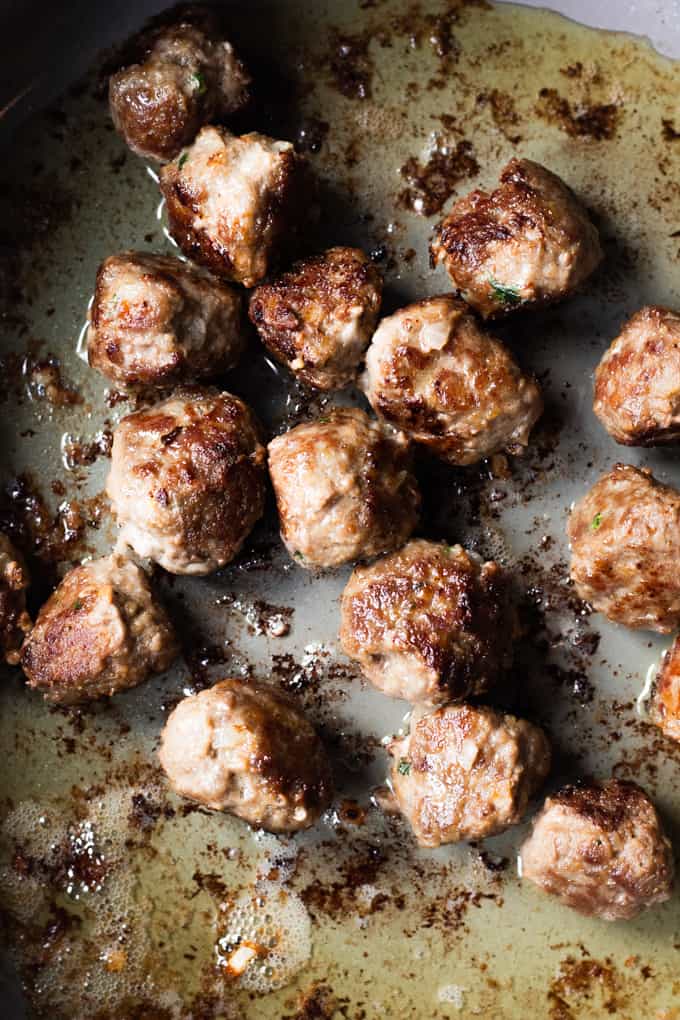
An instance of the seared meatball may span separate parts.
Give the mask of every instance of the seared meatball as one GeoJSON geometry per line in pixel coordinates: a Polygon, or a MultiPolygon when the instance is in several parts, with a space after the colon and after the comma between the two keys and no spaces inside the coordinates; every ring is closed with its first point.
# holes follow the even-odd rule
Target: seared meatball
{"type": "Polygon", "coordinates": [[[595,412],[606,429],[618,443],[634,446],[647,446],[680,442],[680,315],[668,309],[652,306],[641,309],[626,323],[601,360],[595,374],[595,412]]]}
{"type": "Polygon", "coordinates": [[[598,481],[574,508],[569,518],[568,533],[572,548],[571,575],[579,595],[610,619],[632,628],[645,628],[666,633],[680,626],[680,492],[655,480],[650,472],[619,464],[598,481]]]}
{"type": "Polygon", "coordinates": [[[670,844],[654,806],[644,791],[634,783],[610,780],[593,786],[569,785],[548,800],[534,822],[533,831],[521,849],[522,875],[582,914],[612,921],[631,918],[645,908],[667,900],[671,895],[673,879],[673,858],[670,844]]]}
{"type": "Polygon", "coordinates": [[[332,567],[361,558],[369,558],[399,546],[409,537],[418,519],[420,496],[417,484],[410,470],[409,444],[404,436],[372,420],[359,409],[336,408],[323,418],[296,427],[269,443],[269,469],[276,497],[283,542],[300,565],[309,568],[332,567]]]}
{"type": "Polygon", "coordinates": [[[401,811],[410,823],[417,841],[421,846],[436,847],[444,843],[480,839],[499,833],[521,820],[531,799],[540,788],[550,769],[550,747],[542,730],[530,723],[485,707],[463,705],[445,705],[412,722],[408,735],[391,743],[388,750],[393,759],[391,767],[391,783],[401,811]]]}
{"type": "Polygon", "coordinates": [[[670,650],[664,655],[656,682],[653,717],[666,736],[680,742],[680,636],[678,636],[670,650]]]}
{"type": "Polygon", "coordinates": [[[192,141],[200,127],[210,120],[230,115],[242,109],[248,103],[250,78],[229,42],[219,38],[219,30],[213,19],[204,15],[192,23],[184,20],[151,32],[142,38],[142,60],[119,71],[111,77],[109,84],[109,102],[114,125],[131,149],[137,154],[161,161],[172,159],[184,146],[192,141]]]}
{"type": "Polygon", "coordinates": [[[69,704],[112,695],[137,685],[153,674],[165,671],[178,654],[178,645],[169,619],[154,595],[143,571],[128,559],[115,554],[72,569],[41,609],[31,632],[24,645],[21,662],[30,686],[42,692],[47,701],[69,704]]]}
{"type": "Polygon", "coordinates": [[[517,626],[508,579],[496,562],[480,563],[459,546],[452,547],[423,540],[413,540],[398,551],[383,557],[371,566],[355,569],[342,595],[340,640],[345,653],[360,664],[363,674],[379,689],[391,696],[432,705],[486,692],[510,665],[517,626]]]}
{"type": "Polygon", "coordinates": [[[328,806],[332,796],[332,777],[323,747],[314,729],[292,701],[268,685],[226,678],[200,694],[184,698],[170,715],[161,736],[160,761],[173,789],[179,794],[216,810],[229,811],[255,826],[275,832],[294,831],[311,827],[328,806]]]}
{"type": "Polygon", "coordinates": [[[31,624],[30,618],[26,610],[26,592],[30,583],[30,576],[23,558],[5,534],[0,531],[0,654],[7,663],[14,665],[19,662],[20,650],[25,634],[30,630],[31,624]]]}
{"type": "Polygon", "coordinates": [[[99,267],[88,333],[88,363],[117,383],[125,385],[167,386],[180,381],[188,381],[222,373],[235,367],[245,344],[240,297],[236,290],[179,259],[166,256],[128,252],[107,258],[99,267]]]}
{"type": "Polygon", "coordinates": [[[148,557],[173,574],[207,574],[232,561],[263,511],[265,491],[265,448],[260,444],[258,426],[249,408],[238,397],[216,391],[186,388],[166,400],[125,417],[114,432],[111,466],[106,487],[124,539],[140,557],[148,557]]]}
{"type": "Polygon", "coordinates": [[[304,382],[324,390],[341,388],[353,381],[377,322],[382,292],[382,280],[380,274],[363,252],[356,248],[334,247],[320,255],[300,261],[273,283],[261,285],[251,295],[249,310],[250,318],[270,352],[304,382]]]}
{"type": "Polygon", "coordinates": [[[381,321],[369,348],[362,383],[364,390],[376,413],[451,463],[462,465],[474,463],[503,450],[518,454],[527,445],[530,431],[543,411],[542,397],[536,382],[522,373],[505,346],[482,330],[463,302],[447,295],[430,298],[408,306],[381,321]]]}
{"type": "Polygon", "coordinates": [[[456,289],[466,301],[484,317],[503,315],[521,306],[543,304],[560,299],[575,290],[593,271],[603,258],[598,232],[575,195],[559,177],[539,164],[523,159],[512,159],[501,172],[499,188],[490,193],[478,190],[458,200],[436,229],[431,245],[432,264],[443,262],[456,289]]]}
{"type": "Polygon", "coordinates": [[[305,165],[290,143],[253,133],[236,137],[223,128],[208,126],[200,131],[192,146],[163,168],[160,175],[161,189],[166,201],[169,225],[172,235],[186,255],[224,277],[252,288],[268,273],[284,242],[288,245],[300,222],[309,197],[304,195],[305,165]]]}

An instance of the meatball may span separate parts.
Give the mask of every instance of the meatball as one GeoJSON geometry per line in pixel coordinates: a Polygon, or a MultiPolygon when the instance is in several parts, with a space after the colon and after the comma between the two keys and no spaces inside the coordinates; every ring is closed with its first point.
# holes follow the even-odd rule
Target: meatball
{"type": "Polygon", "coordinates": [[[659,673],[657,677],[653,713],[653,718],[667,737],[680,741],[680,636],[678,636],[670,650],[664,655],[659,673]]]}
{"type": "Polygon", "coordinates": [[[612,470],[603,476],[575,506],[569,518],[568,533],[572,548],[571,575],[579,595],[611,620],[633,628],[644,628],[666,633],[680,626],[680,492],[655,480],[649,472],[618,463],[612,470]]]}
{"type": "Polygon", "coordinates": [[[512,159],[501,172],[499,188],[490,193],[478,190],[458,200],[436,229],[431,245],[432,265],[443,262],[456,289],[467,302],[484,317],[503,315],[520,306],[543,304],[560,299],[575,290],[593,271],[601,261],[602,255],[598,232],[575,195],[559,177],[539,164],[523,159],[512,159]]]}
{"type": "Polygon", "coordinates": [[[668,309],[657,307],[644,307],[630,319],[604,355],[596,370],[594,410],[604,427],[618,443],[634,446],[647,446],[680,442],[680,315],[668,309]]]}
{"type": "Polygon", "coordinates": [[[255,826],[274,832],[290,832],[313,826],[333,798],[331,771],[322,745],[313,727],[292,701],[268,685],[228,678],[197,694],[183,699],[170,715],[161,736],[160,762],[175,792],[215,810],[229,811],[255,826]]]}
{"type": "Polygon", "coordinates": [[[201,11],[201,16],[192,23],[186,20],[156,30],[144,36],[141,44],[142,60],[117,72],[109,81],[109,102],[114,125],[129,147],[139,155],[166,162],[177,155],[183,146],[191,142],[202,125],[209,121],[236,113],[246,105],[249,99],[250,78],[230,43],[220,38],[218,26],[210,16],[201,11]]]}
{"type": "Polygon", "coordinates": [[[81,702],[112,695],[140,684],[152,674],[163,672],[171,665],[179,650],[170,620],[152,592],[145,574],[136,564],[121,556],[114,554],[71,569],[41,609],[31,632],[24,645],[21,662],[30,686],[42,692],[47,701],[67,704],[81,702]]]}
{"type": "Polygon", "coordinates": [[[335,247],[319,255],[300,261],[273,283],[261,285],[251,294],[249,315],[268,351],[304,382],[324,390],[340,389],[353,381],[376,325],[382,296],[382,280],[380,274],[363,252],[356,248],[335,247]]]}
{"type": "Polygon", "coordinates": [[[142,253],[128,252],[107,258],[99,267],[88,333],[89,363],[115,382],[124,385],[166,386],[226,372],[235,366],[245,345],[240,296],[236,290],[188,264],[171,257],[142,253]]]}
{"type": "Polygon", "coordinates": [[[20,649],[26,633],[30,630],[31,624],[30,618],[26,610],[26,592],[30,583],[30,576],[23,558],[5,534],[0,531],[0,654],[8,664],[16,665],[20,658],[20,649]]]}
{"type": "Polygon", "coordinates": [[[452,547],[423,540],[413,540],[398,551],[383,557],[371,566],[355,569],[342,595],[340,640],[345,653],[358,663],[370,682],[387,695],[432,705],[484,693],[510,665],[517,625],[508,578],[495,562],[480,563],[459,546],[452,547]]]}
{"type": "Polygon", "coordinates": [[[536,382],[522,373],[505,346],[482,330],[464,303],[449,295],[427,299],[408,306],[381,321],[368,350],[362,384],[366,394],[376,413],[449,462],[461,465],[474,463],[503,450],[518,454],[527,444],[530,431],[543,411],[542,397],[536,382]]]}
{"type": "Polygon", "coordinates": [[[282,540],[301,566],[311,568],[332,567],[361,558],[369,558],[399,546],[409,537],[418,519],[421,495],[410,469],[409,443],[403,435],[370,419],[359,409],[336,408],[323,418],[296,427],[269,443],[269,467],[279,514],[282,540]]]}
{"type": "Polygon", "coordinates": [[[667,900],[671,895],[673,879],[673,860],[670,842],[665,835],[658,814],[646,793],[634,783],[611,780],[591,786],[569,785],[548,800],[534,822],[533,831],[521,849],[521,875],[582,914],[612,921],[631,918],[645,908],[667,900]]]}
{"type": "Polygon", "coordinates": [[[291,144],[254,133],[236,137],[223,128],[210,126],[202,128],[192,146],[163,168],[160,174],[161,189],[166,201],[171,234],[187,256],[223,277],[252,287],[265,277],[284,242],[288,245],[300,223],[309,198],[303,183],[306,179],[305,164],[291,144]]]}
{"type": "Polygon", "coordinates": [[[125,417],[115,431],[107,489],[123,538],[140,557],[148,557],[173,574],[207,574],[232,561],[264,509],[266,452],[259,440],[259,428],[250,409],[236,396],[211,390],[186,388],[164,401],[125,417]]]}
{"type": "Polygon", "coordinates": [[[400,809],[409,822],[418,843],[425,847],[436,847],[444,843],[481,839],[499,833],[522,820],[531,799],[540,788],[550,770],[550,746],[542,730],[529,722],[485,708],[463,704],[443,706],[411,722],[410,732],[402,739],[393,741],[387,749],[392,757],[391,782],[400,809]]]}

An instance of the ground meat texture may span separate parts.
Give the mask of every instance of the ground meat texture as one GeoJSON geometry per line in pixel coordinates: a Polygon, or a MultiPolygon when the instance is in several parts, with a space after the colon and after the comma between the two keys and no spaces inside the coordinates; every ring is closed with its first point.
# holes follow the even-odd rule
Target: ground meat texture
{"type": "Polygon", "coordinates": [[[292,832],[313,826],[332,799],[332,775],[322,744],[312,726],[292,701],[266,684],[226,679],[199,694],[184,698],[170,715],[161,736],[160,763],[176,793],[213,809],[231,812],[254,826],[274,832],[292,832]]]}
{"type": "Polygon", "coordinates": [[[643,628],[666,633],[680,626],[680,492],[655,480],[650,472],[619,464],[598,481],[574,508],[569,518],[568,533],[572,548],[571,575],[580,596],[613,621],[634,628],[643,628]]]}
{"type": "Polygon", "coordinates": [[[301,566],[309,568],[333,567],[362,558],[370,558],[397,547],[407,540],[417,522],[420,504],[419,488],[410,470],[411,460],[408,441],[403,435],[370,419],[361,410],[336,408],[322,419],[298,426],[273,440],[269,446],[269,467],[279,514],[282,540],[301,566]]]}
{"type": "Polygon", "coordinates": [[[647,446],[680,442],[680,315],[668,309],[657,307],[644,307],[626,323],[601,360],[595,374],[595,393],[594,410],[604,427],[618,443],[634,446],[647,446]]]}
{"type": "Polygon", "coordinates": [[[179,650],[170,620],[152,592],[145,573],[130,560],[115,554],[72,569],[41,609],[23,649],[21,663],[31,687],[42,692],[47,701],[68,704],[81,702],[112,695],[137,685],[153,674],[163,672],[171,665],[179,650]]]}
{"type": "Polygon", "coordinates": [[[367,567],[356,567],[342,595],[340,640],[345,653],[360,664],[362,671],[375,687],[393,697],[433,705],[480,694],[492,687],[512,662],[512,646],[518,630],[508,578],[495,562],[480,563],[459,546],[452,547],[423,540],[415,540],[367,567]]]}
{"type": "Polygon", "coordinates": [[[601,262],[602,254],[598,232],[575,195],[559,177],[540,165],[528,160],[512,159],[502,171],[498,188],[490,193],[478,190],[458,200],[436,229],[431,245],[431,262],[444,264],[456,289],[465,300],[484,317],[503,315],[521,306],[543,304],[563,298],[579,286],[601,262]]]}
{"type": "Polygon", "coordinates": [[[30,583],[30,576],[23,558],[5,534],[0,531],[0,656],[8,663],[14,665],[19,662],[20,650],[25,634],[30,630],[31,624],[30,618],[26,610],[26,592],[30,583]]]}
{"type": "Polygon", "coordinates": [[[400,809],[410,824],[418,843],[425,847],[436,847],[445,843],[482,839],[501,832],[520,821],[526,812],[529,801],[538,792],[550,769],[550,747],[542,730],[529,722],[482,707],[449,704],[411,721],[410,732],[402,739],[393,741],[387,749],[392,757],[391,782],[400,809]]]}
{"type": "Polygon", "coordinates": [[[238,397],[212,390],[185,388],[168,399],[124,418],[114,433],[111,464],[106,490],[121,529],[121,538],[141,557],[148,557],[173,574],[207,574],[232,561],[263,511],[266,479],[265,450],[259,440],[259,428],[250,409],[238,397]]]}
{"type": "Polygon", "coordinates": [[[253,287],[265,277],[283,248],[290,246],[291,238],[304,219],[303,212],[310,205],[304,161],[289,143],[254,133],[236,137],[225,129],[210,126],[202,129],[191,147],[162,169],[160,176],[161,189],[166,201],[169,225],[172,235],[187,256],[225,278],[253,287]]]}
{"type": "Polygon", "coordinates": [[[162,28],[144,36],[140,44],[141,60],[119,71],[111,77],[109,84],[109,102],[114,125],[129,147],[139,155],[164,162],[176,156],[184,146],[191,142],[202,125],[211,120],[231,115],[242,109],[249,100],[250,77],[229,42],[219,38],[217,26],[207,17],[196,24],[184,22],[162,28]]]}
{"type": "Polygon", "coordinates": [[[660,670],[656,680],[654,702],[652,713],[652,717],[667,737],[680,742],[680,635],[669,650],[663,657],[660,670]]]}
{"type": "Polygon", "coordinates": [[[249,315],[263,342],[273,356],[304,382],[324,390],[339,389],[353,382],[377,322],[382,292],[382,279],[378,271],[362,251],[354,248],[335,247],[321,254],[301,261],[272,283],[262,285],[253,292],[250,300],[249,315]]]}
{"type": "Polygon", "coordinates": [[[474,463],[503,450],[518,454],[527,445],[530,431],[542,412],[543,404],[539,388],[533,379],[523,374],[504,345],[484,331],[464,303],[449,295],[427,299],[408,306],[381,321],[368,350],[362,386],[376,413],[449,462],[461,465],[474,463]]]}
{"type": "Polygon", "coordinates": [[[107,258],[98,269],[87,340],[89,363],[115,382],[127,386],[167,386],[224,373],[235,366],[245,346],[245,338],[240,295],[234,288],[211,277],[206,273],[174,257],[129,252],[107,258]]]}
{"type": "Polygon", "coordinates": [[[671,895],[673,880],[673,859],[671,847],[654,806],[644,791],[634,783],[610,780],[601,784],[568,786],[546,801],[534,824],[532,833],[521,849],[522,876],[584,915],[611,921],[631,918],[645,908],[667,900],[671,895]]]}

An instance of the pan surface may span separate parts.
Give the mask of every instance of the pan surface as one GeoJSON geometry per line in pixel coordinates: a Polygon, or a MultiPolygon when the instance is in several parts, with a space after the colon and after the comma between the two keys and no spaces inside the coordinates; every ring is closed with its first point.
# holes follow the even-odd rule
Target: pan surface
{"type": "MultiPolygon", "coordinates": [[[[106,703],[69,711],[50,709],[12,671],[0,687],[1,778],[0,899],[10,953],[34,1013],[52,1018],[415,1018],[446,1017],[663,1020],[680,1018],[680,909],[678,897],[631,922],[612,925],[583,919],[519,883],[515,858],[527,825],[479,845],[418,852],[405,825],[383,814],[370,797],[387,772],[381,739],[403,727],[408,705],[386,699],[363,684],[337,647],[338,600],[349,571],[314,578],[290,561],[279,542],[272,505],[236,563],[207,579],[156,577],[181,632],[185,656],[171,673],[106,703]],[[163,720],[179,698],[228,674],[268,678],[296,693],[329,742],[340,792],[333,809],[315,831],[288,839],[253,832],[238,820],[185,805],[167,791],[155,757],[163,720]],[[249,936],[267,949],[242,975],[234,973],[233,948],[249,936]]],[[[526,629],[509,687],[489,699],[543,723],[556,749],[550,789],[568,777],[615,775],[640,781],[660,807],[676,847],[680,847],[679,750],[647,722],[642,687],[669,640],[617,627],[586,611],[568,584],[565,526],[570,504],[615,461],[648,465],[661,480],[680,485],[677,451],[618,449],[591,414],[592,371],[625,317],[646,302],[680,306],[680,76],[677,65],[634,37],[596,31],[546,11],[506,4],[380,1],[292,3],[234,10],[233,36],[262,86],[262,103],[243,127],[298,141],[320,179],[321,217],[307,248],[354,242],[371,252],[386,274],[386,310],[448,288],[445,276],[428,268],[427,241],[442,206],[474,186],[493,186],[501,166],[515,153],[541,161],[564,177],[589,205],[603,234],[606,261],[584,291],[561,306],[517,318],[498,330],[546,391],[546,413],[524,458],[457,471],[422,459],[417,466],[427,498],[420,534],[460,542],[505,563],[515,576],[526,629]]],[[[3,280],[0,522],[28,554],[35,577],[34,610],[69,564],[111,548],[117,537],[102,491],[112,428],[135,404],[110,390],[82,359],[82,328],[97,266],[106,255],[127,248],[171,251],[153,169],[129,153],[110,127],[99,66],[78,86],[16,128],[2,165],[3,280]]],[[[222,383],[252,403],[271,435],[316,414],[329,402],[298,388],[268,364],[254,338],[241,366],[222,383]]]]}

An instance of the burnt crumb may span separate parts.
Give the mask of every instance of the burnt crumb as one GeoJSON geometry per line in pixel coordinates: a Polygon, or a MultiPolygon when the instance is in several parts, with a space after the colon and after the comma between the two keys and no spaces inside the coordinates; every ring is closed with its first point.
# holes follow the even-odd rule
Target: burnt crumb
{"type": "Polygon", "coordinates": [[[338,880],[329,882],[314,881],[300,891],[301,898],[313,916],[321,914],[333,917],[341,917],[350,911],[355,912],[364,917],[383,911],[393,898],[388,893],[378,892],[375,886],[381,871],[387,860],[384,850],[376,844],[365,842],[358,842],[353,845],[353,853],[348,861],[343,860],[339,867],[338,880]]]}
{"type": "Polygon", "coordinates": [[[162,810],[161,805],[141,793],[136,793],[131,797],[132,805],[129,816],[129,820],[132,825],[143,831],[151,830],[154,827],[161,816],[162,810]]]}
{"type": "Polygon", "coordinates": [[[570,64],[563,68],[560,68],[560,73],[569,78],[573,79],[580,78],[583,74],[584,69],[581,61],[577,61],[572,64],[570,64]]]}
{"type": "MultiPolygon", "coordinates": [[[[294,1013],[286,1013],[282,1020],[330,1020],[338,1014],[338,1010],[350,1002],[345,999],[341,1000],[333,992],[331,988],[325,985],[317,984],[299,993],[298,1000],[294,1013]]],[[[363,2],[368,5],[369,0],[363,2]]],[[[345,1016],[344,1012],[339,1015],[345,1016]]]]}
{"type": "Polygon", "coordinates": [[[50,352],[42,353],[43,343],[31,339],[23,356],[8,353],[2,360],[2,367],[4,384],[2,388],[6,397],[12,391],[19,403],[26,394],[31,401],[44,401],[54,407],[66,407],[82,403],[82,398],[74,387],[64,382],[62,378],[60,358],[50,352]]]}
{"type": "Polygon", "coordinates": [[[462,139],[453,147],[439,140],[436,147],[425,164],[420,163],[415,157],[411,157],[400,169],[400,173],[407,183],[407,187],[398,194],[398,203],[410,211],[429,216],[441,211],[444,205],[453,193],[458,183],[477,174],[479,169],[472,144],[468,141],[462,139]]]}
{"type": "Polygon", "coordinates": [[[480,850],[479,855],[480,861],[486,870],[493,874],[497,874],[502,873],[508,869],[510,863],[508,858],[495,856],[484,850],[480,850]]]}
{"type": "Polygon", "coordinates": [[[66,467],[70,470],[93,464],[100,457],[110,458],[111,453],[113,434],[110,429],[104,428],[96,434],[94,438],[88,442],[83,441],[69,435],[66,436],[62,448],[62,454],[66,467]]]}
{"type": "Polygon", "coordinates": [[[662,136],[665,141],[670,142],[677,141],[680,137],[680,131],[676,130],[674,122],[673,120],[663,118],[662,121],[662,136]]]}
{"type": "Polygon", "coordinates": [[[480,93],[477,99],[478,106],[487,106],[490,110],[494,123],[510,142],[516,145],[523,139],[517,130],[519,119],[512,96],[497,89],[486,92],[480,93]]]}
{"type": "Polygon", "coordinates": [[[585,105],[573,110],[570,102],[555,89],[544,88],[539,91],[539,100],[536,106],[536,111],[543,119],[554,124],[573,137],[588,138],[599,141],[615,138],[621,115],[621,108],[615,104],[599,104],[585,105]]]}
{"type": "Polygon", "coordinates": [[[321,151],[323,145],[330,128],[329,123],[321,118],[311,116],[306,118],[302,124],[298,128],[295,139],[295,144],[298,151],[302,153],[308,153],[315,154],[321,151]]]}
{"type": "Polygon", "coordinates": [[[290,633],[295,608],[271,604],[262,599],[245,600],[234,593],[228,593],[219,597],[216,604],[227,607],[241,614],[250,633],[257,636],[266,635],[270,637],[284,637],[290,633]]]}
{"type": "Polygon", "coordinates": [[[351,35],[334,31],[331,35],[330,44],[330,52],[327,58],[327,68],[334,86],[342,95],[349,99],[366,100],[371,98],[372,92],[373,63],[369,53],[370,36],[361,34],[351,35]]]}

